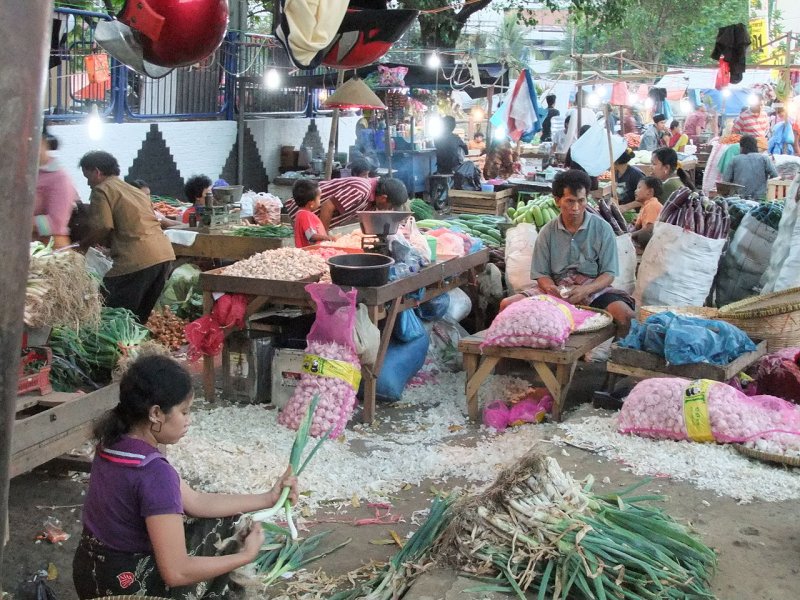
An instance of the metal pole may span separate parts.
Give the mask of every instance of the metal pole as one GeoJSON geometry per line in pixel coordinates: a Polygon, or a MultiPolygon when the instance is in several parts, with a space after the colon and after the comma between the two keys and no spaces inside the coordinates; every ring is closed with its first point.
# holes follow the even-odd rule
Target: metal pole
{"type": "MultiPolygon", "coordinates": [[[[12,431],[14,426],[25,295],[29,258],[29,247],[37,169],[39,143],[42,124],[42,105],[47,66],[52,10],[51,1],[4,0],[3,17],[0,21],[0,54],[5,59],[4,74],[0,79],[0,144],[6,155],[0,163],[0,178],[7,190],[0,198],[0,208],[5,216],[0,222],[0,237],[3,241],[4,259],[0,263],[0,280],[3,284],[0,294],[0,392],[0,537],[0,567],[3,561],[3,551],[8,531],[8,505],[12,431]]],[[[2,569],[0,569],[0,596],[2,596],[2,569]]]]}
{"type": "MultiPolygon", "coordinates": [[[[328,148],[326,159],[324,174],[324,179],[327,180],[331,179],[335,141],[336,141],[340,110],[339,108],[334,108],[332,117],[328,148]]],[[[344,70],[338,70],[336,89],[339,89],[344,82],[344,70]]]]}
{"type": "Polygon", "coordinates": [[[583,65],[582,56],[579,55],[576,59],[577,65],[577,76],[578,80],[576,97],[577,115],[577,127],[576,131],[579,132],[582,126],[583,89],[583,87],[581,82],[583,77],[583,65]]]}
{"type": "Polygon", "coordinates": [[[390,135],[390,128],[389,113],[388,109],[384,110],[384,114],[386,126],[385,147],[385,151],[387,158],[388,174],[389,178],[393,176],[392,171],[392,159],[393,155],[392,146],[393,136],[390,135]]]}
{"type": "Polygon", "coordinates": [[[244,78],[240,76],[238,83],[238,110],[237,133],[237,185],[244,185],[243,179],[244,175],[244,141],[246,130],[244,100],[245,83],[244,78]]]}

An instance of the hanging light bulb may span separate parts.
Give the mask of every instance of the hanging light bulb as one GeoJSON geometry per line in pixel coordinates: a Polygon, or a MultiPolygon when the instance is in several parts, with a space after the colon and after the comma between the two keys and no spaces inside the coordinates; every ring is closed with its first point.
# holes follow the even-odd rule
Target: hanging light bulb
{"type": "Polygon", "coordinates": [[[644,105],[645,107],[648,111],[653,109],[655,105],[653,100],[649,97],[644,100],[644,105]]]}
{"type": "Polygon", "coordinates": [[[601,99],[599,95],[593,92],[588,95],[587,99],[587,103],[589,107],[595,108],[600,105],[601,99]]]}
{"type": "Polygon", "coordinates": [[[635,93],[630,93],[628,96],[628,104],[629,106],[633,106],[637,104],[638,102],[638,97],[635,93]]]}
{"type": "Polygon", "coordinates": [[[501,125],[495,128],[494,128],[492,136],[494,140],[504,140],[507,136],[507,131],[505,125],[501,125]]]}
{"type": "Polygon", "coordinates": [[[474,107],[471,112],[472,117],[474,121],[481,121],[484,119],[485,115],[483,109],[480,107],[474,107]]]}
{"type": "Polygon", "coordinates": [[[87,119],[87,131],[89,139],[95,141],[100,140],[103,136],[103,122],[100,116],[98,108],[96,104],[93,104],[90,109],[89,115],[87,119]]]}
{"type": "Polygon", "coordinates": [[[728,97],[730,97],[732,92],[731,91],[728,87],[726,87],[722,89],[722,95],[727,98],[728,97]]]}
{"type": "Polygon", "coordinates": [[[438,114],[433,114],[428,118],[427,125],[428,137],[435,139],[440,137],[443,132],[443,122],[441,118],[438,114]]]}
{"type": "Polygon", "coordinates": [[[441,65],[441,60],[437,52],[433,51],[429,56],[427,60],[427,66],[432,69],[438,69],[441,65]]]}
{"type": "Polygon", "coordinates": [[[690,113],[692,109],[692,105],[690,101],[686,98],[683,98],[680,102],[680,108],[683,114],[688,114],[690,113]]]}
{"type": "Polygon", "coordinates": [[[267,70],[264,76],[264,80],[265,86],[269,89],[274,90],[280,88],[281,79],[280,74],[276,68],[271,68],[267,70]]]}
{"type": "Polygon", "coordinates": [[[748,105],[752,107],[758,105],[760,101],[760,98],[755,94],[750,94],[748,97],[748,105]]]}

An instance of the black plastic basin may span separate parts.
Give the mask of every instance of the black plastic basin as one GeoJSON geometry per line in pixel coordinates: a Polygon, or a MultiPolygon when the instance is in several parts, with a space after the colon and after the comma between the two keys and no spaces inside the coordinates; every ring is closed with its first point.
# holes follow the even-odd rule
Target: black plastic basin
{"type": "Polygon", "coordinates": [[[362,253],[360,254],[345,254],[332,257],[327,260],[330,270],[332,283],[339,285],[369,287],[387,284],[389,277],[389,270],[394,261],[391,257],[373,253],[362,253]]]}

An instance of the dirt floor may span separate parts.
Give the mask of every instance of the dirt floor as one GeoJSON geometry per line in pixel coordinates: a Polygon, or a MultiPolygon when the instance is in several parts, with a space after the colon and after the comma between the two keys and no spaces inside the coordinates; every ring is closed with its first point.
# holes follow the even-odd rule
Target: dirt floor
{"type": "MultiPolygon", "coordinates": [[[[800,508],[794,503],[761,503],[743,504],[667,479],[657,479],[645,488],[668,495],[666,510],[679,520],[690,523],[708,544],[719,552],[719,568],[714,580],[714,590],[720,600],[796,600],[800,594],[800,508]]],[[[80,530],[80,507],[86,485],[86,475],[60,471],[47,466],[14,479],[11,484],[10,511],[11,540],[6,549],[2,573],[3,588],[15,599],[26,598],[24,583],[37,569],[46,569],[51,562],[58,571],[57,578],[49,583],[58,600],[72,600],[75,596],[71,581],[71,561],[80,530]],[[34,540],[48,517],[57,517],[72,537],[60,546],[34,540]]],[[[312,531],[331,530],[325,545],[332,546],[351,537],[351,544],[315,564],[330,576],[341,575],[374,560],[386,560],[398,547],[389,544],[391,529],[402,537],[414,528],[409,521],[413,511],[428,507],[435,490],[446,490],[462,482],[450,481],[445,484],[431,482],[399,491],[393,499],[392,514],[403,516],[405,522],[357,527],[347,523],[318,523],[311,526],[312,531]]],[[[633,483],[637,479],[620,469],[624,466],[575,448],[562,449],[543,443],[543,448],[558,459],[563,468],[573,472],[577,478],[593,473],[597,490],[612,490],[633,483]],[[607,476],[611,483],[600,484],[607,476]]],[[[475,584],[444,568],[423,575],[405,597],[411,599],[427,600],[500,597],[465,593],[463,589],[475,584]]],[[[603,376],[597,369],[579,370],[571,397],[571,405],[580,407],[566,418],[577,418],[592,411],[587,404],[592,389],[599,387],[603,376]]],[[[363,506],[334,514],[318,513],[311,518],[319,520],[348,520],[374,516],[374,509],[363,506]]],[[[554,425],[541,425],[542,438],[547,440],[555,431],[554,425]]],[[[382,406],[381,411],[401,410],[382,406]]]]}

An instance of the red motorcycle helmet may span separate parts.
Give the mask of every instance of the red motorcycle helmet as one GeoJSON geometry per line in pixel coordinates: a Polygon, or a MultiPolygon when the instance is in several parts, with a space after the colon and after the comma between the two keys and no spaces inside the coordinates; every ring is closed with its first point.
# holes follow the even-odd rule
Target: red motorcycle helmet
{"type": "Polygon", "coordinates": [[[171,69],[196,63],[208,56],[221,44],[227,28],[228,18],[228,0],[127,0],[115,21],[101,21],[96,27],[96,41],[114,57],[136,70],[155,77],[166,75],[171,69]]]}

